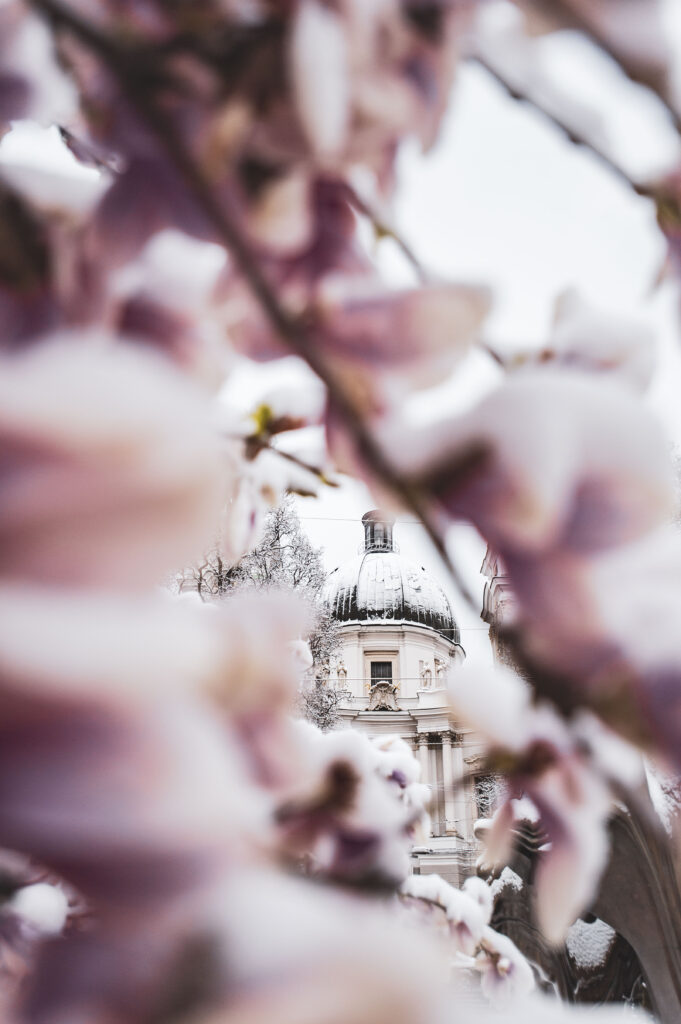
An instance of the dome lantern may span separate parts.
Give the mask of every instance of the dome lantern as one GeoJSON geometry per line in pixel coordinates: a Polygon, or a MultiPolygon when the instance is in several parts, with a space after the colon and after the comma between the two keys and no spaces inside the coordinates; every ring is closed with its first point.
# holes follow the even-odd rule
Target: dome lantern
{"type": "Polygon", "coordinates": [[[393,538],[394,521],[379,510],[371,510],[362,517],[364,532],[364,549],[355,559],[330,573],[323,594],[324,602],[335,619],[342,623],[368,623],[380,620],[395,623],[407,623],[433,629],[455,645],[460,645],[460,634],[448,599],[440,585],[420,566],[403,559],[395,549],[393,538]]]}
{"type": "Polygon", "coordinates": [[[387,519],[378,509],[367,512],[362,518],[365,534],[365,552],[380,551],[394,551],[393,534],[394,520],[387,519]]]}

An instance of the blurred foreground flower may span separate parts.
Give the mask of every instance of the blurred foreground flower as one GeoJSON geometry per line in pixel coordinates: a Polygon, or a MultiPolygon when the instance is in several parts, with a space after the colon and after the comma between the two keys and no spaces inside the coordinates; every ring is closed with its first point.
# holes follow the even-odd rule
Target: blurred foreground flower
{"type": "Polygon", "coordinates": [[[546,839],[539,860],[534,884],[537,920],[546,939],[558,945],[571,924],[592,899],[606,863],[608,848],[606,825],[614,804],[609,782],[611,778],[631,787],[641,779],[642,765],[634,752],[591,718],[568,724],[546,705],[532,706],[530,688],[506,668],[487,673],[477,672],[472,680],[470,670],[459,673],[449,685],[453,711],[482,735],[486,743],[489,769],[503,774],[508,779],[505,800],[497,810],[485,837],[486,858],[494,864],[503,863],[510,852],[513,800],[526,794],[537,809],[538,819],[546,839]]]}
{"type": "Polygon", "coordinates": [[[4,438],[3,493],[0,503],[0,573],[6,577],[111,586],[148,585],[197,555],[216,533],[220,514],[233,482],[221,470],[221,452],[204,396],[164,362],[96,331],[55,336],[27,350],[3,356],[0,378],[0,432],[4,438]]]}

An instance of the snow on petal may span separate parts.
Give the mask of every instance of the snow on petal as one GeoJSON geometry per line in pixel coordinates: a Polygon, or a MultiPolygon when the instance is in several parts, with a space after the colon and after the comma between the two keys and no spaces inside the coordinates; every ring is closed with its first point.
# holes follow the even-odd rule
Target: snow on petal
{"type": "Polygon", "coordinates": [[[540,367],[518,371],[467,414],[435,422],[406,434],[391,423],[381,424],[381,435],[396,464],[419,480],[448,515],[472,521],[496,551],[520,554],[542,553],[557,545],[574,553],[588,553],[636,539],[668,518],[673,507],[674,491],[668,448],[661,427],[639,398],[612,384],[584,373],[540,367]],[[448,467],[475,450],[481,455],[468,472],[449,477],[448,467]]]}
{"type": "Polygon", "coordinates": [[[296,106],[305,134],[314,152],[321,157],[338,153],[344,143],[348,120],[349,93],[347,40],[342,20],[331,10],[316,0],[301,0],[294,18],[290,42],[290,62],[296,106]]]}
{"type": "Polygon", "coordinates": [[[487,926],[484,930],[482,941],[482,949],[477,958],[477,967],[481,974],[481,988],[483,993],[493,1006],[500,1009],[506,1009],[508,1005],[525,999],[535,988],[533,972],[526,959],[510,939],[487,926]]]}
{"type": "MultiPolygon", "coordinates": [[[[23,4],[7,2],[0,14],[0,90],[21,84],[26,100],[8,111],[10,120],[28,117],[46,127],[56,123],[67,123],[76,115],[78,108],[78,94],[73,83],[60,67],[54,52],[53,37],[44,21],[35,13],[26,11],[23,4]]],[[[0,110],[0,116],[5,117],[4,111],[0,110]]]]}
{"type": "Polygon", "coordinates": [[[476,876],[471,876],[465,880],[462,887],[462,891],[468,896],[478,903],[482,910],[486,924],[488,924],[491,918],[493,907],[493,896],[491,888],[483,879],[476,876]]]}
{"type": "Polygon", "coordinates": [[[9,908],[44,935],[57,935],[62,931],[68,914],[68,898],[64,891],[58,886],[47,883],[41,882],[22,887],[8,901],[9,908]]]}
{"type": "Polygon", "coordinates": [[[163,361],[97,332],[73,332],[55,336],[25,351],[4,355],[0,361],[0,433],[5,451],[0,538],[0,565],[5,575],[70,583],[87,581],[115,586],[156,582],[163,574],[195,558],[217,530],[221,505],[228,496],[230,481],[222,476],[220,443],[213,429],[206,397],[163,361]]]}
{"type": "Polygon", "coordinates": [[[324,733],[307,723],[299,722],[296,726],[300,742],[299,754],[302,766],[298,777],[283,796],[278,814],[282,849],[297,857],[309,857],[313,873],[352,884],[368,883],[395,886],[408,875],[412,831],[424,817],[419,784],[407,781],[417,774],[410,765],[402,775],[400,764],[404,765],[405,755],[398,747],[398,754],[379,749],[365,736],[348,728],[324,733]]]}
{"type": "Polygon", "coordinates": [[[641,317],[608,313],[586,301],[578,292],[571,290],[562,294],[556,302],[554,328],[550,337],[549,346],[563,365],[614,373],[637,390],[644,390],[650,382],[655,364],[655,335],[651,325],[641,317]]]}
{"type": "Polygon", "coordinates": [[[453,712],[464,722],[481,733],[489,747],[499,745],[506,749],[521,750],[528,744],[532,733],[531,689],[513,670],[502,665],[486,670],[476,669],[467,665],[454,675],[450,676],[448,687],[453,712]]]}
{"type": "Polygon", "coordinates": [[[559,944],[564,940],[567,930],[581,912],[585,910],[594,896],[607,860],[609,845],[605,826],[612,807],[612,799],[606,785],[595,774],[574,763],[566,773],[554,768],[545,775],[531,791],[539,808],[542,822],[549,836],[550,844],[540,855],[535,882],[537,920],[542,931],[549,943],[559,944]]]}
{"type": "Polygon", "coordinates": [[[0,586],[0,671],[6,679],[9,675],[24,687],[56,693],[106,698],[119,702],[147,703],[174,692],[190,692],[202,680],[212,679],[221,651],[220,631],[201,609],[189,609],[165,595],[122,595],[101,591],[5,584],[0,586]]]}
{"type": "MultiPolygon", "coordinates": [[[[471,890],[465,891],[457,889],[436,874],[412,875],[405,879],[400,888],[400,892],[404,895],[438,905],[444,909],[449,928],[449,933],[456,951],[468,957],[474,956],[483,936],[488,919],[487,906],[483,906],[480,901],[473,896],[471,890]]],[[[491,912],[491,898],[488,905],[491,912]]],[[[482,886],[488,887],[481,881],[482,886]]]]}
{"type": "Polygon", "coordinates": [[[339,361],[359,365],[379,366],[387,371],[410,367],[410,386],[425,386],[441,379],[444,372],[460,359],[475,336],[490,308],[491,300],[490,290],[480,285],[460,283],[443,283],[408,289],[389,289],[380,280],[370,277],[335,275],[326,279],[320,288],[317,303],[322,320],[321,331],[330,356],[339,361]]]}

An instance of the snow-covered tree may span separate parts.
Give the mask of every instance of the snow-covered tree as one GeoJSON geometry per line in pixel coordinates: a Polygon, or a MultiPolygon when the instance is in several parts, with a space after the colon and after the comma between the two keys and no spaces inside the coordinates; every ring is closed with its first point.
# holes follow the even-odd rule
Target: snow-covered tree
{"type": "Polygon", "coordinates": [[[245,590],[266,591],[293,591],[308,607],[312,621],[308,641],[313,660],[313,667],[309,674],[309,687],[301,706],[316,724],[326,728],[332,719],[331,709],[337,705],[336,693],[325,687],[322,696],[318,691],[324,682],[324,671],[339,643],[338,624],[319,599],[326,575],[320,550],[311,543],[303,528],[292,498],[288,496],[265,516],[260,542],[233,564],[228,565],[218,547],[214,547],[200,562],[183,571],[176,583],[180,592],[197,592],[205,602],[232,596],[245,590]]]}

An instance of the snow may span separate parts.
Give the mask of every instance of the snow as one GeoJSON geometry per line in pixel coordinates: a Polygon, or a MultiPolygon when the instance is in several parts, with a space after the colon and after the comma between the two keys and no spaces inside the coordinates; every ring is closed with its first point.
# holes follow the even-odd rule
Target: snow
{"type": "Polygon", "coordinates": [[[568,952],[578,966],[587,970],[594,970],[605,963],[616,936],[616,932],[608,925],[599,919],[589,924],[580,919],[571,926],[567,934],[566,943],[568,952]]]}
{"type": "Polygon", "coordinates": [[[36,883],[19,889],[9,901],[9,905],[14,912],[45,935],[57,935],[62,931],[68,914],[68,901],[66,895],[59,887],[46,883],[36,883]]]}
{"type": "Polygon", "coordinates": [[[515,821],[521,821],[526,820],[532,823],[536,823],[540,821],[540,815],[538,810],[534,803],[526,794],[511,801],[515,821]]]}
{"type": "Polygon", "coordinates": [[[678,815],[681,804],[681,790],[677,780],[672,776],[668,775],[657,765],[650,761],[646,760],[645,765],[645,770],[649,793],[654,809],[668,834],[672,835],[673,822],[678,815]]]}
{"type": "Polygon", "coordinates": [[[415,622],[444,631],[453,641],[458,642],[458,634],[448,599],[439,585],[422,567],[406,561],[395,551],[364,552],[348,563],[330,574],[322,597],[337,619],[344,622],[376,619],[415,622]]]}
{"type": "Polygon", "coordinates": [[[507,866],[503,870],[500,876],[492,882],[490,888],[494,901],[505,889],[510,888],[518,891],[522,891],[524,883],[521,878],[512,869],[507,866]]]}

